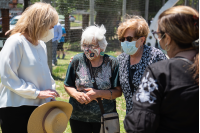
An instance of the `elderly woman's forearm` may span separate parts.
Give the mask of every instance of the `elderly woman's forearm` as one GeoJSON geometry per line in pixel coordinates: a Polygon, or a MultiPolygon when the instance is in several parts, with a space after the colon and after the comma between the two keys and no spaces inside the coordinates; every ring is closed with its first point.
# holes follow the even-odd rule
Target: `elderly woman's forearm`
{"type": "Polygon", "coordinates": [[[74,98],[76,93],[77,93],[77,90],[75,88],[64,85],[65,90],[68,94],[69,96],[74,98]]]}
{"type": "Polygon", "coordinates": [[[108,100],[112,99],[116,99],[116,98],[121,96],[122,94],[122,92],[121,87],[117,87],[113,89],[107,90],[99,90],[99,97],[106,99],[110,99],[108,100]],[[109,91],[111,90],[111,92],[109,91]],[[112,92],[112,94],[110,93],[112,92]]]}

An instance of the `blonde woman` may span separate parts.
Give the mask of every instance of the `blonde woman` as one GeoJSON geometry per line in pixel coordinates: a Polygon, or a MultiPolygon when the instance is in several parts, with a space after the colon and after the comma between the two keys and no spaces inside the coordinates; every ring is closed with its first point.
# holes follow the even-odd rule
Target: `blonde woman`
{"type": "Polygon", "coordinates": [[[128,19],[124,22],[120,24],[117,31],[118,37],[121,42],[121,45],[123,49],[124,53],[118,56],[119,66],[120,85],[121,85],[123,93],[125,97],[126,103],[126,113],[127,113],[131,110],[133,105],[132,98],[136,91],[139,87],[140,81],[146,67],[153,63],[163,60],[167,59],[165,55],[162,51],[153,47],[145,45],[146,39],[149,32],[148,24],[147,24],[146,20],[139,16],[133,16],[128,19]]]}
{"type": "Polygon", "coordinates": [[[58,23],[58,15],[56,11],[50,4],[40,3],[36,3],[29,7],[22,15],[22,16],[17,23],[15,28],[12,31],[11,36],[7,39],[3,48],[1,52],[0,61],[1,62],[0,69],[1,82],[0,87],[0,114],[1,128],[3,133],[27,133],[27,125],[29,117],[34,109],[38,106],[42,104],[50,101],[59,96],[59,95],[55,90],[55,83],[51,75],[47,62],[47,57],[46,46],[44,42],[46,42],[53,38],[53,29],[54,25],[58,23]]]}
{"type": "Polygon", "coordinates": [[[159,16],[158,25],[158,30],[154,33],[155,37],[158,41],[163,49],[167,51],[167,55],[171,58],[168,60],[164,60],[153,64],[148,67],[145,71],[143,76],[142,81],[136,94],[133,98],[133,108],[130,112],[126,117],[124,121],[124,126],[127,133],[134,133],[138,132],[143,133],[199,133],[199,13],[194,9],[190,7],[184,6],[179,6],[177,7],[173,7],[165,11],[159,16]]]}

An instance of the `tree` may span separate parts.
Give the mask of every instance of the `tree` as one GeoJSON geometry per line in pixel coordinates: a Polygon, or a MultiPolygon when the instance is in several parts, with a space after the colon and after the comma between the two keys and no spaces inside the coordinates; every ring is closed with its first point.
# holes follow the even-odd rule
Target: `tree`
{"type": "Polygon", "coordinates": [[[67,41],[70,41],[70,26],[69,15],[74,9],[75,11],[75,6],[77,2],[78,1],[72,0],[56,0],[56,9],[60,15],[61,14],[64,15],[65,19],[65,29],[67,32],[67,41]]]}

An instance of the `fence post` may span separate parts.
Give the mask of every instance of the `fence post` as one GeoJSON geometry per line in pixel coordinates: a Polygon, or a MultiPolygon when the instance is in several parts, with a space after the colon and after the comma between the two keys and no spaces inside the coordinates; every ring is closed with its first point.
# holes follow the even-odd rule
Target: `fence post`
{"type": "Polygon", "coordinates": [[[125,19],[126,11],[126,0],[123,0],[122,13],[122,23],[125,19]]]}
{"type": "Polygon", "coordinates": [[[188,0],[185,0],[185,6],[189,5],[188,4],[188,0]]]}
{"type": "Polygon", "coordinates": [[[194,0],[192,0],[192,8],[194,8],[194,0]]]}
{"type": "Polygon", "coordinates": [[[90,25],[94,25],[94,0],[90,0],[90,25]]]}
{"type": "Polygon", "coordinates": [[[145,7],[145,18],[148,23],[148,12],[149,4],[149,0],[146,0],[145,7]]]}
{"type": "MultiPolygon", "coordinates": [[[[48,64],[51,74],[52,74],[52,40],[48,41],[46,44],[47,52],[48,64]]],[[[51,4],[51,0],[40,0],[41,2],[45,2],[51,4]]]]}

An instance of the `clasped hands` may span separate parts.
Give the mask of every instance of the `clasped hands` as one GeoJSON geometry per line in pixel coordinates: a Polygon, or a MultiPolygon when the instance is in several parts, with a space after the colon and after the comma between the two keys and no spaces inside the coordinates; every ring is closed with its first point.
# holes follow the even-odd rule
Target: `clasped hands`
{"type": "Polygon", "coordinates": [[[80,92],[78,90],[74,96],[74,97],[79,103],[83,104],[87,104],[94,100],[98,101],[95,99],[99,97],[99,93],[98,92],[100,91],[92,88],[86,88],[85,87],[84,92],[80,92]]]}

